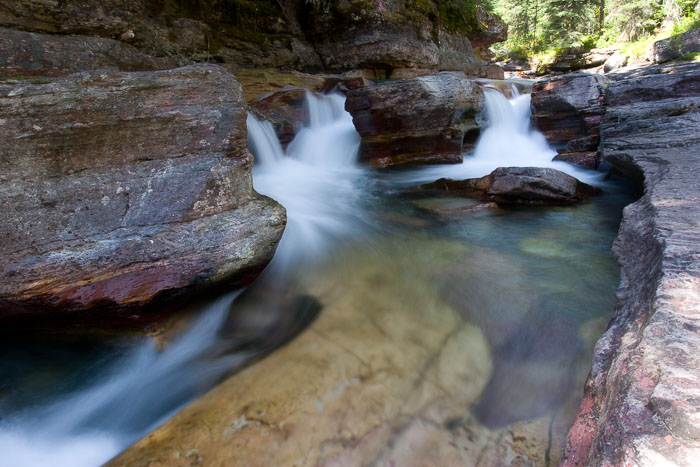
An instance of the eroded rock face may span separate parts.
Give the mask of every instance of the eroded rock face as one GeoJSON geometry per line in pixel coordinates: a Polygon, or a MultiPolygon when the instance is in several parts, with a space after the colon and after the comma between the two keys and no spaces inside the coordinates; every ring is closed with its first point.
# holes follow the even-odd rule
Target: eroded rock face
{"type": "MultiPolygon", "coordinates": [[[[582,153],[597,152],[600,141],[599,126],[604,112],[603,101],[607,79],[600,75],[584,74],[570,74],[537,82],[533,86],[531,97],[532,122],[535,127],[544,134],[548,142],[561,154],[566,154],[570,160],[575,162],[579,157],[583,157],[582,153]]],[[[591,166],[588,160],[584,165],[591,166]]]]}
{"type": "Polygon", "coordinates": [[[99,37],[50,35],[0,28],[0,77],[58,76],[81,71],[96,70],[144,71],[175,68],[179,62],[171,58],[150,56],[123,42],[99,37]]]}
{"type": "Polygon", "coordinates": [[[13,313],[60,311],[78,312],[91,309],[126,311],[211,284],[248,282],[270,259],[285,225],[285,215],[282,207],[252,191],[251,172],[252,158],[247,151],[246,112],[241,87],[230,73],[217,66],[201,65],[160,72],[125,73],[101,71],[76,74],[44,84],[0,85],[0,132],[3,136],[0,148],[0,206],[9,218],[0,228],[1,267],[0,304],[4,318],[13,313]]]}
{"type": "Polygon", "coordinates": [[[599,190],[555,169],[532,167],[509,167],[496,169],[488,175],[480,178],[458,181],[447,179],[442,179],[427,185],[423,185],[422,189],[434,189],[480,195],[486,200],[505,205],[514,204],[535,205],[558,204],[571,204],[587,199],[596,194],[599,190]]]}
{"type": "Polygon", "coordinates": [[[453,163],[462,161],[462,145],[465,135],[471,130],[478,130],[482,124],[479,114],[483,106],[483,93],[480,87],[459,72],[443,72],[431,76],[391,81],[359,87],[348,91],[345,107],[352,116],[356,128],[362,139],[359,159],[374,166],[383,167],[408,163],[453,163]]]}
{"type": "Polygon", "coordinates": [[[609,85],[608,94],[609,107],[601,125],[603,157],[624,171],[644,180],[645,194],[640,200],[627,207],[613,251],[622,267],[616,307],[608,329],[596,344],[593,364],[576,420],[569,434],[563,462],[567,466],[602,465],[694,465],[700,457],[700,424],[698,420],[700,376],[700,335],[697,324],[700,308],[700,190],[697,183],[700,116],[700,98],[697,88],[700,74],[700,64],[673,69],[655,68],[609,85]]]}
{"type": "Polygon", "coordinates": [[[324,69],[334,72],[358,69],[367,71],[377,77],[388,77],[394,70],[401,78],[430,74],[442,70],[462,70],[475,77],[498,77],[500,69],[488,65],[480,57],[489,44],[506,39],[506,26],[496,15],[468,5],[458,6],[432,0],[411,3],[400,0],[366,0],[358,1],[334,0],[319,2],[300,0],[271,1],[219,0],[200,2],[174,0],[154,0],[144,1],[110,0],[97,4],[80,0],[51,1],[45,0],[32,1],[9,0],[0,7],[0,26],[34,32],[98,36],[121,40],[150,55],[188,60],[234,63],[240,66],[269,67],[314,71],[324,69]]]}
{"type": "Polygon", "coordinates": [[[653,44],[652,54],[655,63],[663,63],[680,57],[685,54],[700,52],[700,29],[692,29],[682,34],[670,37],[670,38],[658,41],[653,44]]]}

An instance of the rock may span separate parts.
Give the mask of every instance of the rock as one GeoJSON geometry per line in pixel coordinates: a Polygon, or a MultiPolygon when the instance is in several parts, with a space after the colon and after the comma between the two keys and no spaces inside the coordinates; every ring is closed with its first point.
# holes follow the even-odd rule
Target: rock
{"type": "Polygon", "coordinates": [[[465,77],[463,73],[453,72],[443,72],[431,76],[400,80],[393,80],[350,90],[347,94],[346,109],[353,117],[354,124],[362,138],[360,160],[375,166],[384,167],[408,163],[453,163],[462,161],[462,143],[465,136],[471,130],[478,130],[482,124],[479,114],[483,106],[483,96],[481,88],[465,77]]]}
{"type": "Polygon", "coordinates": [[[3,144],[0,156],[0,205],[9,218],[0,229],[1,266],[0,305],[3,317],[69,313],[78,323],[112,319],[127,322],[140,306],[155,304],[211,285],[247,283],[270,260],[285,224],[284,208],[252,191],[251,172],[252,158],[246,149],[246,114],[241,87],[230,73],[214,65],[198,65],[168,71],[129,73],[100,71],[75,74],[43,84],[0,85],[0,128],[3,144]]]}
{"type": "Polygon", "coordinates": [[[604,73],[609,73],[623,67],[627,64],[628,60],[628,56],[624,55],[617,51],[612,55],[605,61],[603,69],[604,73]]]}
{"type": "Polygon", "coordinates": [[[589,151],[587,152],[564,153],[556,155],[553,160],[567,162],[584,168],[593,170],[598,168],[599,164],[599,155],[597,151],[589,151]]]}
{"type": "Polygon", "coordinates": [[[304,104],[307,90],[298,88],[279,91],[251,102],[250,106],[258,111],[266,119],[271,122],[284,149],[290,143],[296,134],[308,120],[307,111],[304,104]]]}
{"type": "Polygon", "coordinates": [[[588,199],[600,190],[555,169],[531,167],[520,168],[516,167],[497,168],[490,174],[480,178],[458,181],[443,179],[421,187],[429,189],[440,189],[468,194],[479,194],[486,200],[495,202],[502,205],[519,204],[531,205],[568,204],[579,202],[588,199]]]}
{"type": "Polygon", "coordinates": [[[654,42],[652,51],[654,63],[662,63],[679,58],[683,55],[691,53],[696,53],[700,52],[700,28],[690,30],[682,34],[670,37],[670,38],[654,42]]]}
{"type": "Polygon", "coordinates": [[[476,77],[491,77],[499,75],[497,67],[486,65],[481,58],[489,45],[506,39],[506,26],[497,16],[480,8],[453,2],[447,4],[433,0],[406,3],[402,0],[323,1],[289,0],[284,1],[216,0],[201,2],[173,0],[142,1],[108,0],[97,5],[79,0],[52,1],[38,0],[28,3],[22,0],[7,0],[0,11],[0,26],[34,32],[96,36],[122,40],[151,55],[189,60],[234,63],[238,66],[294,69],[315,72],[325,69],[336,72],[357,69],[369,71],[375,77],[388,78],[394,70],[397,76],[410,77],[432,74],[441,70],[460,70],[476,77]],[[473,49],[470,38],[478,50],[473,49]]]}
{"type": "MultiPolygon", "coordinates": [[[[111,461],[108,465],[191,465],[192,461],[207,465],[370,465],[373,461],[380,465],[471,465],[477,455],[491,466],[508,457],[527,465],[536,461],[543,466],[552,419],[565,417],[551,416],[492,430],[482,425],[469,409],[481,392],[491,372],[490,352],[483,333],[441,300],[432,284],[435,276],[466,254],[464,244],[421,238],[393,239],[368,250],[350,250],[300,285],[300,293],[313,295],[325,306],[322,314],[306,331],[268,357],[234,375],[111,461]],[[342,273],[343,287],[328,279],[342,273]],[[407,279],[395,281],[397,274],[407,279]]],[[[554,429],[561,430],[568,421],[555,423],[554,429]]],[[[480,275],[488,283],[488,275],[480,275]]]]}
{"type": "Polygon", "coordinates": [[[303,88],[313,91],[320,91],[325,88],[329,79],[327,75],[308,74],[293,70],[284,70],[269,68],[248,68],[225,63],[219,65],[235,74],[236,79],[243,87],[246,100],[249,104],[254,101],[279,91],[283,91],[292,88],[303,88]]]}
{"type": "Polygon", "coordinates": [[[532,122],[535,127],[544,134],[548,142],[560,153],[585,153],[597,151],[600,142],[599,127],[604,112],[603,101],[607,79],[601,75],[581,74],[570,74],[536,82],[533,86],[531,97],[532,122]]]}
{"type": "Polygon", "coordinates": [[[700,188],[697,183],[700,142],[697,129],[700,121],[700,100],[697,89],[700,64],[654,74],[651,70],[610,84],[608,91],[609,108],[601,125],[603,157],[627,173],[635,174],[644,181],[644,197],[626,208],[613,252],[621,266],[621,278],[615,309],[608,329],[596,344],[592,368],[577,416],[569,433],[562,463],[566,466],[601,465],[694,465],[700,455],[700,423],[696,415],[700,409],[697,393],[700,386],[700,337],[696,320],[700,313],[700,228],[700,188]]]}
{"type": "Polygon", "coordinates": [[[34,76],[59,76],[65,74],[96,69],[130,71],[145,71],[173,68],[179,65],[174,59],[161,57],[157,58],[142,53],[132,46],[110,39],[82,36],[61,36],[33,33],[0,28],[0,77],[7,76],[29,77],[34,76]]]}

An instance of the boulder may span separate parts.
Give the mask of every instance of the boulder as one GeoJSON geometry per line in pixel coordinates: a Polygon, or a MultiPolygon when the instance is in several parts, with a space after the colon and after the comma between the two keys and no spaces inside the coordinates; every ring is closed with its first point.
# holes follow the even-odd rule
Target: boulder
{"type": "Polygon", "coordinates": [[[0,318],[69,313],[77,322],[128,321],[145,307],[213,285],[247,284],[270,260],[285,225],[285,211],[277,203],[253,192],[251,176],[252,157],[247,151],[246,108],[241,87],[230,73],[214,65],[197,65],[167,71],[127,73],[104,71],[86,72],[39,84],[0,85],[0,206],[8,218],[0,229],[0,318]]]}
{"type": "Polygon", "coordinates": [[[442,179],[427,185],[423,185],[422,189],[434,189],[480,195],[486,200],[495,202],[502,205],[532,205],[571,204],[585,200],[596,194],[599,190],[555,169],[531,167],[508,167],[496,169],[488,175],[480,178],[458,181],[447,179],[442,179]]]}
{"type": "Polygon", "coordinates": [[[174,68],[178,66],[177,61],[171,58],[150,56],[123,42],[99,37],[50,35],[19,31],[0,27],[0,77],[59,76],[65,74],[98,69],[129,71],[144,71],[174,68]]]}
{"type": "Polygon", "coordinates": [[[664,63],[678,58],[685,54],[696,53],[700,53],[700,28],[690,30],[684,33],[662,40],[654,42],[652,50],[653,59],[655,63],[664,63]]]}
{"type": "Polygon", "coordinates": [[[536,82],[533,86],[531,97],[532,122],[535,127],[544,134],[548,142],[561,154],[596,152],[600,143],[599,126],[604,113],[603,101],[607,79],[599,74],[567,74],[566,75],[536,82]]]}
{"type": "Polygon", "coordinates": [[[603,69],[604,73],[609,73],[623,67],[627,64],[628,60],[628,56],[624,55],[617,51],[612,55],[605,61],[603,69]]]}
{"type": "Polygon", "coordinates": [[[483,107],[483,94],[481,88],[459,72],[443,72],[431,76],[399,80],[394,80],[359,87],[348,91],[345,108],[352,116],[356,128],[362,138],[359,160],[374,166],[381,167],[410,163],[426,164],[435,163],[454,163],[462,161],[462,144],[465,136],[484,125],[479,115],[483,107]]]}
{"type": "Polygon", "coordinates": [[[250,103],[250,106],[258,112],[267,120],[271,122],[284,149],[287,146],[308,119],[307,110],[304,104],[307,91],[304,89],[290,89],[276,92],[268,96],[260,98],[250,103]]]}
{"type": "Polygon", "coordinates": [[[625,208],[618,236],[612,250],[621,266],[621,279],[615,308],[608,328],[596,344],[591,371],[577,416],[569,433],[562,466],[605,465],[694,465],[700,457],[700,400],[697,395],[700,384],[700,338],[697,321],[700,314],[700,187],[697,182],[699,145],[700,99],[697,88],[700,75],[700,63],[675,69],[653,68],[610,84],[608,88],[608,109],[601,125],[603,157],[621,170],[644,182],[644,194],[641,199],[625,208]]]}

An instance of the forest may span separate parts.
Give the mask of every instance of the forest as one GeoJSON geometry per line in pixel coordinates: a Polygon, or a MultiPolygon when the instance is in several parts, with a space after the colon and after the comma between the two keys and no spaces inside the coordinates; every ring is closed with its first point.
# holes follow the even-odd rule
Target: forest
{"type": "Polygon", "coordinates": [[[574,49],[585,51],[599,47],[614,46],[627,55],[634,56],[643,56],[651,42],[673,35],[682,33],[700,26],[700,3],[696,0],[634,0],[630,1],[612,0],[495,0],[488,3],[504,20],[509,26],[508,40],[494,48],[498,55],[511,58],[551,58],[574,49]]]}

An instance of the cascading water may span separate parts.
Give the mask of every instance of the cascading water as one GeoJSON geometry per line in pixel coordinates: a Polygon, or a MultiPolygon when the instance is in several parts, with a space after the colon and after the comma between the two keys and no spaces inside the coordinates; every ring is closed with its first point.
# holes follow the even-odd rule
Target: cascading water
{"type": "Polygon", "coordinates": [[[299,331],[314,317],[307,300],[290,300],[290,273],[311,262],[341,236],[357,233],[365,223],[358,185],[365,173],[354,164],[360,142],[350,116],[344,110],[344,97],[340,95],[321,96],[309,93],[306,100],[309,122],[290,144],[286,156],[270,124],[248,116],[249,144],[258,161],[254,169],[256,189],[280,202],[287,210],[288,224],[273,261],[260,279],[240,296],[239,292],[230,293],[207,306],[193,326],[160,352],[149,339],[117,361],[91,387],[53,402],[3,416],[0,420],[0,464],[11,466],[94,466],[103,463],[163,421],[190,400],[203,393],[238,365],[279,345],[299,331]],[[242,329],[252,335],[248,340],[230,336],[242,329]]]}
{"type": "Polygon", "coordinates": [[[556,169],[569,174],[582,181],[591,184],[600,184],[603,175],[594,171],[585,170],[564,162],[551,160],[558,154],[548,144],[544,136],[530,127],[530,94],[520,94],[515,87],[511,99],[507,99],[501,91],[491,87],[484,87],[485,108],[489,125],[480,136],[473,154],[464,156],[462,164],[426,168],[404,176],[404,180],[412,182],[433,181],[442,177],[457,179],[464,179],[481,177],[500,167],[547,167],[556,169]]]}

